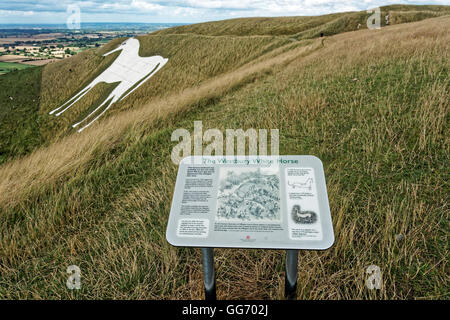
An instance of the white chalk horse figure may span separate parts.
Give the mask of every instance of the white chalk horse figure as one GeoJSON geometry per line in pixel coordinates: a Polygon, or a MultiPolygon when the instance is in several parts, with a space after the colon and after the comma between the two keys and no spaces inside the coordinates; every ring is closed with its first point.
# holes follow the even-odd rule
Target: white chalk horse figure
{"type": "Polygon", "coordinates": [[[110,66],[88,85],[62,105],[49,113],[51,114],[60,115],[66,111],[71,107],[85,95],[97,84],[102,82],[111,83],[120,82],[105,100],[87,116],[79,122],[74,124],[73,127],[77,127],[97,112],[102,106],[107,105],[93,120],[79,129],[79,133],[89,126],[99,118],[116,102],[122,100],[138,88],[161,69],[166,64],[168,60],[160,56],[142,57],[139,56],[139,40],[134,38],[130,38],[125,41],[117,48],[103,55],[106,56],[117,51],[122,50],[120,54],[110,66]]]}

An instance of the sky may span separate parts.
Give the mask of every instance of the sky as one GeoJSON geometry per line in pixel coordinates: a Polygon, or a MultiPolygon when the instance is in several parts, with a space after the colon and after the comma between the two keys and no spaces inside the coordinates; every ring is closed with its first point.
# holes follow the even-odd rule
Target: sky
{"type": "Polygon", "coordinates": [[[108,1],[100,0],[77,1],[65,0],[0,0],[0,24],[23,23],[43,24],[66,23],[79,10],[80,22],[117,22],[176,23],[191,23],[227,19],[240,17],[269,16],[320,15],[330,13],[348,11],[359,11],[390,4],[433,4],[450,5],[450,0],[433,0],[421,1],[399,0],[274,0],[112,0],[108,1]]]}

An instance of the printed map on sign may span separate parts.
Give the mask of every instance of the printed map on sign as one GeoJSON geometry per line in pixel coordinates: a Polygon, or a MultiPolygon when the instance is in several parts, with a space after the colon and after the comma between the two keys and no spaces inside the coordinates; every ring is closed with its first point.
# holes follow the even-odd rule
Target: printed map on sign
{"type": "Polygon", "coordinates": [[[258,221],[280,221],[280,182],[279,171],[273,168],[267,169],[243,167],[245,168],[222,168],[220,172],[217,213],[216,220],[258,221]]]}

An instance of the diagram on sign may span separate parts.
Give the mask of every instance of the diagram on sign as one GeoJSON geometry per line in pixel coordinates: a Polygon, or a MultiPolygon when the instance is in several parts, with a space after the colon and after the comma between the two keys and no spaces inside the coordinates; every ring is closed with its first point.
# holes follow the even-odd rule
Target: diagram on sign
{"type": "Polygon", "coordinates": [[[298,188],[306,189],[311,190],[312,186],[313,180],[312,178],[308,178],[305,182],[288,181],[288,185],[295,189],[298,188]]]}
{"type": "Polygon", "coordinates": [[[319,240],[323,239],[322,228],[320,221],[318,202],[318,195],[316,186],[314,182],[314,170],[311,168],[286,168],[285,175],[286,173],[287,184],[286,201],[291,219],[288,220],[289,230],[289,235],[292,240],[319,240]]]}
{"type": "Polygon", "coordinates": [[[216,220],[235,221],[280,221],[281,217],[280,210],[280,177],[278,167],[274,168],[265,168],[233,167],[231,168],[221,168],[217,201],[217,209],[216,220]]]}

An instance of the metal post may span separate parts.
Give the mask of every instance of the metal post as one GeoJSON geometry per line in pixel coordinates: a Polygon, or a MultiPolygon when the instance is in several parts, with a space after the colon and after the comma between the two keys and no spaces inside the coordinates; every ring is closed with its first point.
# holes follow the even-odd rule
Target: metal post
{"type": "Polygon", "coordinates": [[[203,270],[204,276],[205,296],[205,300],[209,301],[216,300],[216,285],[215,278],[214,261],[213,248],[202,248],[202,254],[203,270]]]}
{"type": "Polygon", "coordinates": [[[297,287],[298,267],[298,250],[286,250],[286,265],[285,288],[285,298],[291,300],[297,297],[296,291],[297,287]]]}

